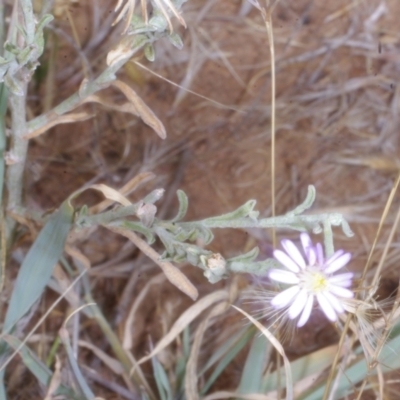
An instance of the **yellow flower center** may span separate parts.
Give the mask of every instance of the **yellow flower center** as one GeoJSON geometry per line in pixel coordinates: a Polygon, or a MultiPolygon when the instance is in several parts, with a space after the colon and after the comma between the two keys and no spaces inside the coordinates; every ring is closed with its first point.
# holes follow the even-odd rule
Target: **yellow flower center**
{"type": "Polygon", "coordinates": [[[316,272],[311,275],[309,282],[310,287],[313,292],[321,292],[327,289],[328,283],[328,282],[325,275],[319,272],[316,272]]]}

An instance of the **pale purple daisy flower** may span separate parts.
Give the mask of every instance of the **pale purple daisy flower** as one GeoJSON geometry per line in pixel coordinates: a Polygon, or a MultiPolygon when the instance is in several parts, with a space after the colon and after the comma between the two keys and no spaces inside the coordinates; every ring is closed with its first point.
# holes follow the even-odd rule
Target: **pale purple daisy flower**
{"type": "Polygon", "coordinates": [[[353,291],[346,289],[352,285],[353,273],[348,272],[336,275],[333,274],[347,265],[351,258],[351,254],[340,250],[336,252],[330,257],[325,259],[321,243],[314,246],[308,234],[303,232],[300,236],[305,258],[293,242],[286,239],[281,242],[284,251],[280,250],[274,250],[274,257],[288,270],[274,269],[269,270],[269,278],[280,283],[291,285],[291,287],[272,297],[271,304],[276,310],[286,309],[288,318],[292,320],[298,317],[297,326],[301,327],[308,321],[314,304],[315,298],[328,319],[333,322],[337,320],[338,314],[344,313],[346,300],[354,297],[353,291]]]}

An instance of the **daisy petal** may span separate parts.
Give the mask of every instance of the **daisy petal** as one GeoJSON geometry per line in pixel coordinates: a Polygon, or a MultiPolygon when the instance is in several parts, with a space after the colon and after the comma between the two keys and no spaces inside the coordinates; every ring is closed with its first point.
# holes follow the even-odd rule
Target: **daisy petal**
{"type": "Polygon", "coordinates": [[[335,311],[324,295],[320,293],[319,293],[315,296],[317,296],[317,300],[322,310],[326,316],[330,321],[334,322],[337,320],[337,316],[335,311]]]}
{"type": "Polygon", "coordinates": [[[330,285],[329,287],[329,291],[333,294],[339,297],[349,298],[353,298],[354,297],[354,293],[352,291],[342,287],[334,285],[330,285]]]}
{"type": "Polygon", "coordinates": [[[351,281],[354,276],[354,274],[350,272],[349,273],[345,273],[336,275],[331,277],[329,277],[329,282],[335,284],[342,286],[342,282],[346,281],[351,281]]]}
{"type": "Polygon", "coordinates": [[[305,253],[306,251],[307,253],[307,249],[314,246],[309,235],[307,234],[309,233],[301,233],[300,235],[300,239],[305,253]]]}
{"type": "Polygon", "coordinates": [[[345,253],[327,264],[327,266],[324,272],[328,274],[334,273],[335,272],[345,266],[349,262],[351,258],[351,254],[349,253],[345,253]]]}
{"type": "Polygon", "coordinates": [[[322,245],[319,243],[317,243],[316,247],[316,251],[318,263],[321,268],[324,264],[324,255],[322,245]]]}
{"type": "Polygon", "coordinates": [[[288,310],[288,315],[290,319],[295,319],[303,310],[306,304],[308,297],[306,289],[302,289],[298,294],[294,300],[292,304],[288,310]]]}
{"type": "Polygon", "coordinates": [[[302,269],[306,268],[306,264],[304,259],[300,252],[293,242],[289,240],[282,240],[281,243],[286,252],[292,260],[294,260],[298,266],[302,269]]]}
{"type": "Polygon", "coordinates": [[[334,282],[335,285],[345,288],[347,287],[351,287],[352,285],[352,280],[345,280],[338,282],[334,282]]]}
{"type": "Polygon", "coordinates": [[[299,278],[292,272],[276,269],[271,269],[268,274],[269,278],[276,281],[283,283],[290,284],[298,284],[299,282],[299,278]]]}
{"type": "Polygon", "coordinates": [[[309,266],[314,266],[317,260],[317,254],[314,247],[309,247],[306,254],[308,261],[309,266]]]}
{"type": "Polygon", "coordinates": [[[337,250],[332,256],[326,260],[325,261],[325,266],[327,266],[331,264],[331,263],[345,253],[344,252],[343,250],[337,250]]]}
{"type": "Polygon", "coordinates": [[[284,266],[291,271],[296,273],[300,271],[299,267],[287,254],[280,250],[275,250],[273,254],[276,259],[284,266]]]}
{"type": "Polygon", "coordinates": [[[344,311],[344,309],[339,300],[333,295],[329,292],[324,292],[324,294],[323,294],[332,306],[337,313],[343,313],[344,311]]]}
{"type": "Polygon", "coordinates": [[[278,309],[281,309],[285,307],[291,303],[293,299],[298,293],[301,289],[297,286],[294,286],[290,288],[285,290],[274,297],[271,301],[272,306],[273,306],[278,309]]]}
{"type": "Polygon", "coordinates": [[[328,266],[326,267],[324,272],[327,274],[332,274],[341,268],[342,268],[349,262],[351,258],[351,254],[350,253],[346,253],[335,259],[334,261],[330,262],[328,266]]]}
{"type": "Polygon", "coordinates": [[[314,301],[314,295],[310,294],[312,295],[309,295],[307,301],[300,318],[298,322],[297,323],[297,327],[301,327],[305,325],[309,318],[312,310],[312,308],[314,301]]]}

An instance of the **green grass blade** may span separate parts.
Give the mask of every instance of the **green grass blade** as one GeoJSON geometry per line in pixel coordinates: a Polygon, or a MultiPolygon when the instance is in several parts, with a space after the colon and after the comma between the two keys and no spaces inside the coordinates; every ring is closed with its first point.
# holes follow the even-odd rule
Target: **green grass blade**
{"type": "Polygon", "coordinates": [[[268,341],[264,336],[256,335],[254,339],[250,350],[246,360],[238,390],[238,393],[242,394],[259,393],[261,392],[261,388],[264,366],[265,368],[268,341]]]}
{"type": "Polygon", "coordinates": [[[246,344],[254,336],[255,330],[252,326],[248,326],[242,329],[231,336],[213,353],[209,359],[201,369],[199,372],[199,376],[201,376],[207,371],[222,358],[223,358],[226,353],[236,345],[239,340],[244,336],[246,336],[246,344]]]}
{"type": "MultiPolygon", "coordinates": [[[[293,382],[295,383],[305,378],[324,370],[332,364],[337,350],[337,346],[329,346],[331,347],[324,348],[302,357],[291,363],[293,378],[293,382]]],[[[275,371],[271,373],[269,372],[263,379],[261,390],[264,393],[275,390],[277,390],[278,384],[278,377],[277,372],[275,371]]],[[[282,366],[279,376],[283,376],[284,370],[282,366]]],[[[280,386],[284,385],[282,379],[279,383],[280,386]]]]}
{"type": "Polygon", "coordinates": [[[225,348],[226,352],[225,356],[223,356],[211,375],[205,384],[202,388],[200,392],[203,396],[207,392],[216,380],[225,369],[226,367],[237,355],[245,346],[249,341],[254,334],[254,330],[248,327],[245,332],[229,350],[225,348]]]}
{"type": "Polygon", "coordinates": [[[170,384],[168,377],[163,367],[156,357],[155,355],[151,360],[154,372],[154,376],[160,397],[161,400],[173,400],[172,390],[170,384]]]}
{"type": "MultiPolygon", "coordinates": [[[[53,372],[26,346],[21,346],[21,341],[15,337],[8,335],[4,335],[3,338],[11,348],[15,349],[13,350],[19,349],[19,354],[24,364],[40,383],[46,387],[47,387],[51,379],[53,372]]],[[[65,396],[70,399],[79,399],[80,397],[73,393],[73,391],[61,384],[59,388],[57,389],[56,394],[61,396],[65,396]]]]}
{"type": "Polygon", "coordinates": [[[75,358],[72,347],[70,343],[68,331],[65,327],[62,327],[59,332],[60,337],[66,351],[68,359],[75,377],[81,390],[82,390],[83,394],[87,400],[94,400],[96,397],[90,388],[81,372],[76,359],[75,358]]]}
{"type": "Polygon", "coordinates": [[[9,333],[13,327],[23,316],[39,298],[43,292],[52,274],[54,266],[58,261],[63,251],[66,239],[70,229],[74,210],[66,200],[61,206],[50,218],[40,233],[32,246],[28,252],[20,268],[11,297],[8,308],[3,327],[3,333],[9,333]]]}
{"type": "MultiPolygon", "coordinates": [[[[366,361],[361,348],[357,348],[355,353],[360,355],[342,374],[337,385],[335,385],[335,394],[330,398],[335,399],[340,399],[349,394],[353,393],[358,388],[355,386],[366,378],[374,375],[377,373],[376,369],[369,371],[366,361]]],[[[400,358],[397,351],[400,347],[400,325],[396,329],[396,336],[391,340],[386,343],[379,356],[379,360],[382,372],[389,372],[400,368],[400,358]]],[[[297,400],[320,400],[323,396],[325,388],[326,379],[323,380],[325,381],[317,383],[317,385],[301,395],[297,400]]]]}
{"type": "Polygon", "coordinates": [[[184,330],[182,334],[182,354],[177,358],[175,370],[175,377],[176,381],[175,386],[175,393],[180,393],[178,394],[184,393],[184,385],[186,370],[187,362],[189,358],[190,354],[190,330],[188,325],[184,330]]]}

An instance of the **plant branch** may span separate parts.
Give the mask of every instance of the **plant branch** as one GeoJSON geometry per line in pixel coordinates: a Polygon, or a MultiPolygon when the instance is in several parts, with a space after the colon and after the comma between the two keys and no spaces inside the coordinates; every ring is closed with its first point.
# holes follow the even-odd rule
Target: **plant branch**
{"type": "MultiPolygon", "coordinates": [[[[11,145],[7,155],[8,163],[6,182],[8,194],[7,210],[13,211],[22,205],[22,199],[23,177],[28,147],[28,142],[23,137],[27,130],[26,115],[26,93],[27,83],[23,85],[25,96],[19,96],[11,92],[9,94],[9,102],[11,113],[12,126],[11,137],[11,145]]],[[[10,238],[16,223],[13,218],[7,218],[7,243],[10,238]]]]}
{"type": "Polygon", "coordinates": [[[30,45],[34,42],[35,36],[35,17],[34,17],[32,1],[30,0],[19,0],[19,1],[22,11],[24,18],[24,32],[26,36],[26,45],[30,45]]]}
{"type": "Polygon", "coordinates": [[[106,68],[96,79],[89,83],[83,82],[79,90],[54,108],[46,113],[35,118],[28,123],[28,129],[27,134],[43,128],[57,117],[69,112],[81,105],[86,98],[107,87],[109,83],[116,79],[116,72],[138,51],[146,44],[151,42],[152,39],[140,35],[142,40],[138,40],[138,44],[128,52],[119,60],[106,68]]]}

